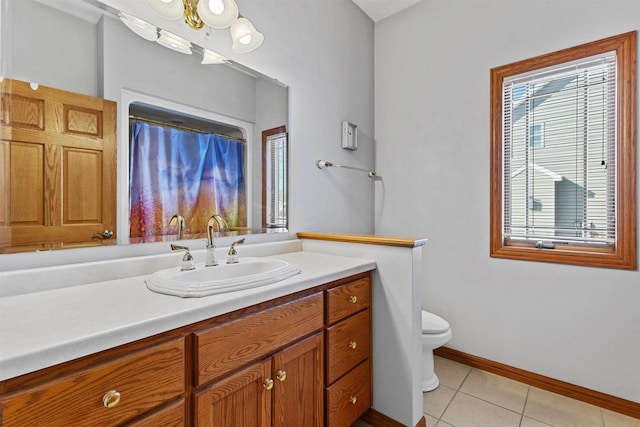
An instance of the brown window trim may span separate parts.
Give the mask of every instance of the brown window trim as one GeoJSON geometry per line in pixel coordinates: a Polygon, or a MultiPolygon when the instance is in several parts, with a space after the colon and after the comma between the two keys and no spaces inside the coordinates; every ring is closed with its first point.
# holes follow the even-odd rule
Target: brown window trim
{"type": "Polygon", "coordinates": [[[587,266],[635,270],[637,266],[636,237],[636,118],[636,31],[627,33],[491,69],[491,107],[490,112],[491,134],[490,162],[490,257],[560,263],[587,266]],[[600,249],[571,246],[553,249],[541,249],[528,245],[507,244],[503,240],[502,229],[502,81],[506,77],[611,51],[616,51],[618,68],[617,93],[618,99],[617,142],[618,157],[617,198],[617,242],[613,247],[600,249]]]}

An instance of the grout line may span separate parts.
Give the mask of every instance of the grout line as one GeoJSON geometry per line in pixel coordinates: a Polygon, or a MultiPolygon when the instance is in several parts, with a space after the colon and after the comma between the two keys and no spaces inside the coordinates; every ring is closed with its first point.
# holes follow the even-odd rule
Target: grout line
{"type": "MultiPolygon", "coordinates": [[[[455,398],[459,391],[460,390],[456,390],[454,394],[449,402],[443,411],[439,419],[438,420],[438,424],[442,419],[442,418],[451,404],[455,398]]],[[[443,422],[447,422],[445,421],[443,420],[443,422]]]]}
{"type": "Polygon", "coordinates": [[[514,413],[516,414],[523,415],[523,412],[519,412],[496,403],[477,396],[461,391],[459,392],[475,399],[479,400],[497,407],[514,413]]]}
{"type": "Polygon", "coordinates": [[[527,385],[527,392],[525,398],[524,406],[523,407],[521,416],[520,427],[522,427],[522,424],[524,420],[524,414],[526,410],[527,405],[530,391],[531,390],[531,386],[527,385]]]}
{"type": "Polygon", "coordinates": [[[467,379],[471,372],[473,368],[472,368],[470,369],[469,369],[464,378],[459,385],[455,390],[455,392],[451,399],[443,411],[441,415],[438,419],[438,424],[440,421],[447,422],[443,420],[442,419],[442,418],[453,401],[458,393],[464,393],[460,391],[461,388],[464,383],[467,379]]]}

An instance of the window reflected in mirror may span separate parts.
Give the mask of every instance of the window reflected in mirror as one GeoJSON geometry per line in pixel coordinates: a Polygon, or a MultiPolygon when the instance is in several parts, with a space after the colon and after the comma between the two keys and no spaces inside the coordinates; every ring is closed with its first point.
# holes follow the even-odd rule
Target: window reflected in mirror
{"type": "Polygon", "coordinates": [[[264,228],[286,228],[288,223],[287,210],[287,198],[288,194],[287,183],[287,161],[288,137],[285,126],[263,131],[262,136],[263,158],[263,206],[262,223],[264,228]]]}

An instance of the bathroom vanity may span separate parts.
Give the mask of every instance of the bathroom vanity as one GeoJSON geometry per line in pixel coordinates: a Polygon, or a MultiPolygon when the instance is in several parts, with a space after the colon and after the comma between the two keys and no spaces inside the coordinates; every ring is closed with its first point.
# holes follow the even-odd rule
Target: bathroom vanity
{"type": "Polygon", "coordinates": [[[372,406],[371,305],[371,270],[376,267],[374,261],[295,251],[277,256],[302,267],[299,275],[265,287],[202,298],[181,298],[153,293],[144,287],[141,276],[2,298],[3,322],[22,310],[22,320],[12,320],[14,329],[0,328],[3,350],[0,355],[0,424],[4,426],[47,425],[129,425],[142,426],[165,425],[261,425],[349,426],[372,406]],[[55,312],[60,314],[46,322],[46,316],[55,312]],[[32,320],[24,319],[29,312],[34,313],[32,320]]]}

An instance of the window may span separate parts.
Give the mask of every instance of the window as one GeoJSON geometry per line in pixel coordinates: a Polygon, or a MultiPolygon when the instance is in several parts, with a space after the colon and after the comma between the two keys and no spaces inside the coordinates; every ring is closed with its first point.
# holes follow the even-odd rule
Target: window
{"type": "Polygon", "coordinates": [[[544,123],[536,123],[529,126],[529,146],[532,148],[537,148],[544,147],[544,123]]]}
{"type": "Polygon", "coordinates": [[[635,149],[636,103],[636,33],[633,32],[492,69],[491,74],[491,153],[490,254],[495,257],[628,269],[636,269],[636,153],[635,149]]]}
{"type": "Polygon", "coordinates": [[[284,126],[268,130],[262,132],[263,170],[263,204],[262,222],[264,228],[287,228],[287,213],[287,135],[286,128],[284,126]]]}

